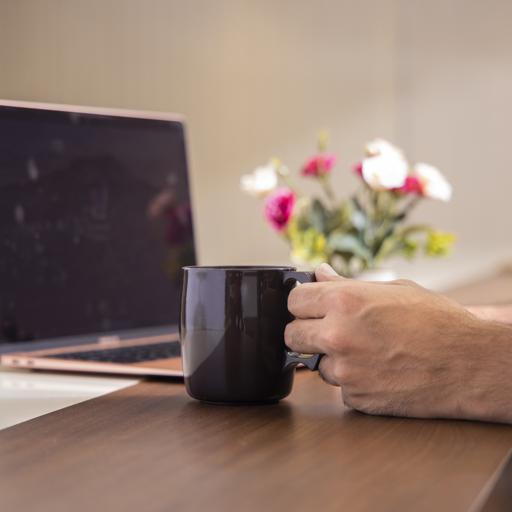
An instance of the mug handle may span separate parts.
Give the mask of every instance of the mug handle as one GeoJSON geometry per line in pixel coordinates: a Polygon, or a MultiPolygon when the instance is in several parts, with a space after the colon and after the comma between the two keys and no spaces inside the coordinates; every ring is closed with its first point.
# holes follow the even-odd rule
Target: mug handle
{"type": "MultiPolygon", "coordinates": [[[[324,354],[302,354],[285,349],[286,357],[285,364],[285,368],[288,368],[292,366],[296,366],[299,364],[303,364],[312,371],[317,371],[321,359],[324,354]]],[[[284,271],[283,281],[287,286],[293,282],[305,283],[314,282],[316,281],[314,272],[290,271],[284,271]]],[[[292,288],[290,285],[290,292],[292,288]]]]}

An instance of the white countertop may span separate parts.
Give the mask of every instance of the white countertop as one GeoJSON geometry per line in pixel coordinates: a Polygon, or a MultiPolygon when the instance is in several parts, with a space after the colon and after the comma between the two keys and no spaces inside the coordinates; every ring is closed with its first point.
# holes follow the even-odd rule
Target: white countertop
{"type": "Polygon", "coordinates": [[[22,422],[129,386],[136,384],[138,380],[120,377],[83,376],[50,373],[34,372],[27,370],[16,370],[0,367],[0,430],[22,422]]]}
{"type": "Polygon", "coordinates": [[[441,292],[461,286],[476,280],[484,279],[496,273],[499,268],[512,261],[512,250],[506,248],[490,252],[483,250],[462,250],[446,258],[420,258],[411,262],[401,259],[391,260],[390,267],[395,271],[396,277],[412,280],[423,286],[432,290],[441,292]]]}

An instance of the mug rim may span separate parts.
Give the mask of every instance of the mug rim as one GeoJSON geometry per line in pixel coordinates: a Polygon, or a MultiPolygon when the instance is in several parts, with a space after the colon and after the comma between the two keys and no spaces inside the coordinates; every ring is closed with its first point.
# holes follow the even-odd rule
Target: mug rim
{"type": "Polygon", "coordinates": [[[242,271],[274,270],[281,271],[297,271],[296,267],[291,266],[267,265],[228,265],[224,266],[212,265],[192,265],[182,267],[182,270],[205,270],[242,271]]]}

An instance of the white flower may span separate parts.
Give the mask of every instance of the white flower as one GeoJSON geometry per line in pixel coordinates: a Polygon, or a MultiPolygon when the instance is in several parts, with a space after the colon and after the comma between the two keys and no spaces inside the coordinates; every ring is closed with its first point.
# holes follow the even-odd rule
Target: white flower
{"type": "Polygon", "coordinates": [[[272,162],[267,165],[256,168],[253,172],[242,176],[240,180],[240,186],[243,191],[255,196],[263,196],[274,190],[278,184],[278,178],[275,167],[272,162]]]}
{"type": "Polygon", "coordinates": [[[421,183],[424,196],[429,198],[436,199],[443,201],[450,201],[452,194],[452,187],[439,170],[431,165],[423,163],[417,163],[414,167],[414,172],[421,183]]]}
{"type": "Polygon", "coordinates": [[[393,145],[386,140],[377,138],[367,143],[365,149],[368,157],[386,154],[392,154],[403,159],[404,159],[403,152],[398,148],[393,145]]]}
{"type": "Polygon", "coordinates": [[[401,150],[386,141],[382,139],[376,139],[366,144],[366,154],[369,156],[362,161],[362,176],[365,182],[372,188],[376,190],[391,189],[401,187],[404,183],[408,174],[408,164],[401,150]]]}
{"type": "Polygon", "coordinates": [[[379,190],[391,189],[400,187],[404,184],[408,174],[408,166],[407,162],[399,152],[391,151],[386,151],[379,154],[364,159],[362,163],[362,176],[364,180],[372,189],[379,190]]]}

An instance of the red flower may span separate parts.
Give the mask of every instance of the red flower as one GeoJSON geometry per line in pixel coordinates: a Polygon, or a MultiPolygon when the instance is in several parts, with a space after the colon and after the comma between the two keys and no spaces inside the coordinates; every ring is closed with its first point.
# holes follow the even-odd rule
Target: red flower
{"type": "Polygon", "coordinates": [[[294,206],[296,201],[296,197],[293,191],[287,188],[280,188],[268,197],[265,203],[265,208],[264,212],[267,219],[271,226],[278,231],[285,229],[293,213],[294,206]]]}
{"type": "Polygon", "coordinates": [[[419,179],[415,176],[408,176],[402,186],[393,190],[404,194],[415,195],[423,195],[423,188],[421,183],[419,179]]]}
{"type": "Polygon", "coordinates": [[[330,172],[334,166],[336,162],[336,156],[332,154],[321,154],[314,156],[308,160],[302,169],[302,175],[305,176],[320,177],[330,172]]]}
{"type": "Polygon", "coordinates": [[[353,166],[353,172],[359,176],[362,177],[363,163],[361,162],[359,162],[353,166]]]}

